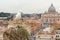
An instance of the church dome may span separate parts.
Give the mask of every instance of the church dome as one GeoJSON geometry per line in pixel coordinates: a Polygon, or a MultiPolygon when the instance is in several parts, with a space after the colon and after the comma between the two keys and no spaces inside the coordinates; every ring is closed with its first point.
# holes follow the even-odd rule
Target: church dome
{"type": "Polygon", "coordinates": [[[53,5],[52,3],[48,10],[48,12],[56,12],[56,10],[54,6],[53,5]]]}

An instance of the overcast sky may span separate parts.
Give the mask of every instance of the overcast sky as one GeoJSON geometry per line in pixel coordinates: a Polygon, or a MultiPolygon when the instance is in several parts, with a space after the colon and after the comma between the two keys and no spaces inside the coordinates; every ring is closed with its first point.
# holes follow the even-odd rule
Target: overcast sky
{"type": "Polygon", "coordinates": [[[58,12],[60,12],[60,0],[0,0],[0,12],[10,12],[14,13],[19,11],[19,10],[25,13],[42,13],[46,11],[47,11],[51,4],[52,3],[55,7],[58,12]]]}

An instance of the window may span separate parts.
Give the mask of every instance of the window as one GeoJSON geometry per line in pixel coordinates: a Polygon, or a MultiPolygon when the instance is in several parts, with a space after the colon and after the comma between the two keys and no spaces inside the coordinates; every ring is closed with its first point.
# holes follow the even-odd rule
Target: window
{"type": "Polygon", "coordinates": [[[48,22],[48,19],[46,19],[46,22],[48,22]]]}
{"type": "Polygon", "coordinates": [[[56,30],[56,34],[60,34],[60,30],[56,30]]]}
{"type": "Polygon", "coordinates": [[[40,38],[40,36],[37,37],[40,38]]]}
{"type": "Polygon", "coordinates": [[[55,22],[55,19],[53,19],[53,22],[55,22]]]}
{"type": "Polygon", "coordinates": [[[51,18],[50,21],[51,22],[52,22],[51,18]]]}
{"type": "Polygon", "coordinates": [[[55,36],[58,37],[59,37],[59,35],[55,36]]]}
{"type": "Polygon", "coordinates": [[[59,22],[59,17],[58,20],[59,22]]]}

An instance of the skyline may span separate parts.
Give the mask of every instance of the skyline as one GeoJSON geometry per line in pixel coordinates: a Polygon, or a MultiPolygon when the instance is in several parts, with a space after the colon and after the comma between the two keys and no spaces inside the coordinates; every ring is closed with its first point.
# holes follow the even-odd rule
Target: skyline
{"type": "Polygon", "coordinates": [[[47,12],[49,7],[50,7],[51,4],[53,4],[57,11],[58,12],[60,13],[60,0],[0,0],[0,12],[4,12],[17,13],[19,11],[23,12],[24,13],[44,13],[46,11],[47,12]]]}

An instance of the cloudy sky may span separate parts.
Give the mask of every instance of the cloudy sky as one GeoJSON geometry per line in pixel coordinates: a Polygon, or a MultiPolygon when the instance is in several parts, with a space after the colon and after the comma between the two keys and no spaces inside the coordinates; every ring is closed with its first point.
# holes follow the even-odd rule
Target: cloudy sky
{"type": "Polygon", "coordinates": [[[52,3],[55,7],[58,12],[60,12],[60,0],[0,0],[0,12],[9,12],[14,13],[19,11],[19,10],[25,13],[42,13],[46,11],[47,11],[51,4],[52,3]]]}

